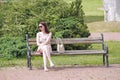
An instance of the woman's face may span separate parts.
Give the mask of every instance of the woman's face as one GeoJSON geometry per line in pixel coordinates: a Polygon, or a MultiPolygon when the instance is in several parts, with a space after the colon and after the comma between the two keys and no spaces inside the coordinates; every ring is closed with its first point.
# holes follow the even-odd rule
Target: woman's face
{"type": "Polygon", "coordinates": [[[39,25],[39,29],[42,31],[46,30],[45,29],[44,25],[40,24],[39,25]]]}

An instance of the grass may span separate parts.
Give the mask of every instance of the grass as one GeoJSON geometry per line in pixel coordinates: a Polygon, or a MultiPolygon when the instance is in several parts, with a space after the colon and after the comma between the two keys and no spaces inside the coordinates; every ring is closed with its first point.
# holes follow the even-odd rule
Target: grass
{"type": "Polygon", "coordinates": [[[87,23],[89,31],[92,32],[96,32],[100,33],[107,32],[120,32],[120,26],[119,28],[120,22],[107,22],[99,21],[101,22],[97,22],[87,23]]]}
{"type": "MultiPolygon", "coordinates": [[[[69,65],[73,66],[77,65],[88,66],[102,65],[102,56],[100,55],[101,56],[97,55],[66,55],[62,56],[52,56],[52,59],[56,66],[65,66],[69,65]]],[[[108,44],[109,48],[109,60],[110,64],[120,64],[120,49],[119,51],[120,47],[120,42],[110,41],[109,42],[105,42],[108,44]]],[[[4,67],[15,66],[27,66],[26,58],[21,58],[8,60],[0,58],[0,67],[4,67]]],[[[42,57],[32,57],[32,60],[33,66],[38,67],[43,67],[43,61],[42,57]]],[[[93,45],[92,49],[93,47],[93,49],[98,48],[100,47],[97,45],[93,45]]]]}
{"type": "Polygon", "coordinates": [[[102,10],[103,6],[102,4],[103,4],[102,0],[90,0],[92,1],[88,0],[82,0],[83,9],[85,13],[86,16],[94,16],[98,17],[99,16],[103,16],[103,8],[102,10]]]}

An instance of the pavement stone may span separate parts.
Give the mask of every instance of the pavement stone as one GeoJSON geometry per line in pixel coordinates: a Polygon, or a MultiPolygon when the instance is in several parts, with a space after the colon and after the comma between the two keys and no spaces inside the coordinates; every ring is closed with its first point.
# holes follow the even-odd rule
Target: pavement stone
{"type": "Polygon", "coordinates": [[[98,66],[100,67],[96,66],[92,67],[88,66],[89,67],[72,67],[74,66],[70,67],[56,67],[52,69],[51,68],[48,72],[44,72],[43,68],[33,68],[33,70],[30,70],[26,67],[16,67],[18,68],[14,67],[4,68],[0,69],[0,80],[120,80],[120,64],[113,64],[115,65],[111,65],[109,66],[111,67],[107,68],[103,66],[98,66]]]}
{"type": "MultiPolygon", "coordinates": [[[[105,32],[107,33],[103,33],[104,39],[106,41],[120,41],[120,32],[105,32]]],[[[100,34],[102,33],[91,33],[90,37],[100,37],[101,35],[100,34]]]]}

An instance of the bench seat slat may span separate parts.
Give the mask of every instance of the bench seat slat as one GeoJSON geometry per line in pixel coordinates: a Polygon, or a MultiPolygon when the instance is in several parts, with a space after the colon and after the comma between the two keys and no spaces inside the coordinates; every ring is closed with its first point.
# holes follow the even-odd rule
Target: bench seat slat
{"type": "MultiPolygon", "coordinates": [[[[53,51],[51,54],[55,55],[60,54],[106,54],[106,51],[104,50],[67,50],[63,53],[58,53],[57,51],[53,51]]],[[[31,55],[42,55],[40,54],[35,54],[35,52],[31,52],[31,55]]]]}
{"type": "Polygon", "coordinates": [[[81,43],[85,44],[98,43],[102,43],[102,41],[82,41],[78,40],[80,41],[63,41],[63,44],[74,44],[81,43]]]}
{"type": "MultiPolygon", "coordinates": [[[[106,51],[104,50],[65,50],[65,52],[63,53],[60,54],[106,54],[106,51]]],[[[54,52],[51,54],[59,54],[61,53],[54,52]]]]}
{"type": "Polygon", "coordinates": [[[66,49],[65,54],[106,54],[106,51],[102,50],[67,50],[66,49]]]}

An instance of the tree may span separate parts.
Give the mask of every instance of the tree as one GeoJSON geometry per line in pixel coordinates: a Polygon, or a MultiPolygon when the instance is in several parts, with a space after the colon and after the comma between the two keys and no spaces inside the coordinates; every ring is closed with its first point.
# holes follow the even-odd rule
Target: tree
{"type": "Polygon", "coordinates": [[[18,2],[9,2],[4,5],[3,6],[4,13],[7,13],[5,14],[4,15],[4,24],[2,28],[2,32],[4,32],[4,35],[17,36],[24,36],[27,31],[30,35],[30,36],[35,37],[38,30],[38,23],[41,21],[45,21],[47,22],[50,29],[53,33],[53,36],[54,38],[59,37],[86,37],[90,35],[89,30],[88,32],[87,27],[85,23],[84,22],[84,13],[82,9],[81,0],[76,0],[70,4],[65,2],[64,0],[33,0],[35,1],[28,0],[26,3],[26,0],[21,0],[18,2]]]}

